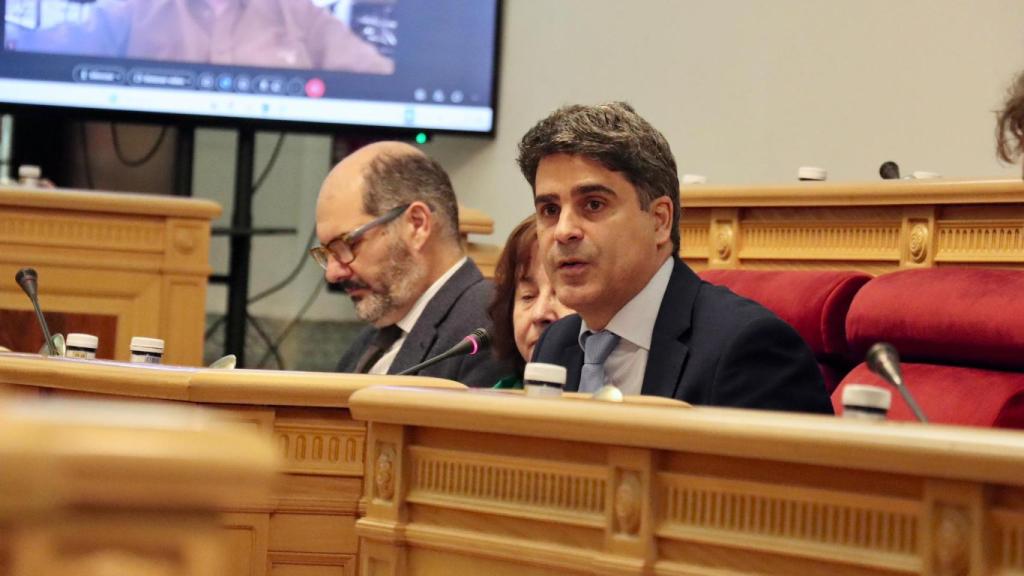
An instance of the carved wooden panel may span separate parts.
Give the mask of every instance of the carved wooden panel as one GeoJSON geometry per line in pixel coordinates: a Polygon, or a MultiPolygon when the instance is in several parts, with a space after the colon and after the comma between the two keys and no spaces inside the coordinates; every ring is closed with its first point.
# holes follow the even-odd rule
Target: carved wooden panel
{"type": "Polygon", "coordinates": [[[445,507],[476,509],[509,516],[553,518],[568,524],[600,527],[604,525],[607,472],[603,467],[582,464],[552,463],[539,460],[450,451],[419,446],[408,448],[412,470],[412,481],[407,501],[445,507]]]}
{"type": "Polygon", "coordinates": [[[934,182],[823,183],[812,186],[684,187],[680,196],[684,211],[680,226],[683,242],[679,255],[697,270],[707,267],[765,269],[847,269],[877,274],[907,267],[928,267],[939,263],[1024,267],[1024,185],[1020,181],[934,182]],[[726,226],[719,215],[730,210],[738,215],[726,226]]]}
{"type": "Polygon", "coordinates": [[[855,550],[866,555],[902,556],[907,563],[918,553],[918,534],[921,511],[919,503],[912,500],[854,494],[802,487],[771,485],[763,483],[674,474],[661,474],[660,479],[664,493],[665,517],[659,534],[665,538],[727,544],[746,537],[750,546],[767,551],[800,546],[803,554],[828,559],[835,557],[837,549],[855,550]]]}
{"type": "Polygon", "coordinates": [[[269,528],[267,514],[241,513],[222,513],[221,522],[227,549],[227,564],[225,576],[266,576],[266,561],[268,550],[269,528]]]}
{"type": "Polygon", "coordinates": [[[746,223],[742,225],[742,241],[739,253],[739,259],[818,260],[861,259],[868,260],[899,260],[899,224],[875,223],[838,222],[823,226],[812,223],[781,222],[777,223],[746,223]]]}
{"type": "Polygon", "coordinates": [[[356,576],[356,554],[325,554],[291,553],[273,552],[268,559],[270,576],[356,576]]]}
{"type": "Polygon", "coordinates": [[[992,514],[994,529],[993,539],[994,555],[996,557],[995,568],[1004,570],[1008,574],[1024,574],[1024,513],[1004,510],[994,510],[992,514]]]}
{"type": "Polygon", "coordinates": [[[83,249],[114,249],[130,252],[144,252],[159,253],[163,251],[164,237],[164,226],[159,218],[145,218],[117,220],[102,216],[75,214],[70,212],[57,213],[47,210],[17,211],[5,210],[0,212],[0,243],[6,242],[83,249]]]}
{"type": "Polygon", "coordinates": [[[1003,260],[1014,261],[1019,260],[1019,255],[1024,254],[1024,226],[1017,222],[1005,222],[995,221],[982,224],[962,221],[943,221],[939,227],[936,260],[948,262],[965,262],[1003,260]]]}
{"type": "Polygon", "coordinates": [[[312,425],[304,425],[298,422],[289,424],[276,424],[275,435],[285,461],[285,471],[296,473],[358,476],[363,474],[363,458],[365,443],[365,431],[357,426],[342,426],[330,427],[318,424],[312,425]]]}
{"type": "Polygon", "coordinates": [[[707,225],[702,223],[698,224],[694,224],[686,222],[680,222],[680,255],[685,258],[688,257],[706,257],[708,253],[709,238],[707,225]]]}

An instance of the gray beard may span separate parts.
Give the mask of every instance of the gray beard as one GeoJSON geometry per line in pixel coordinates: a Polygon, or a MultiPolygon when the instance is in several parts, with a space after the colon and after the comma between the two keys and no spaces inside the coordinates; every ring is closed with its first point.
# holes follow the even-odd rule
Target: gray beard
{"type": "Polygon", "coordinates": [[[388,247],[388,262],[379,281],[380,291],[375,290],[355,303],[356,315],[364,322],[375,324],[382,318],[395,310],[406,306],[414,302],[420,285],[426,274],[422,268],[416,266],[409,250],[396,238],[388,247]]]}

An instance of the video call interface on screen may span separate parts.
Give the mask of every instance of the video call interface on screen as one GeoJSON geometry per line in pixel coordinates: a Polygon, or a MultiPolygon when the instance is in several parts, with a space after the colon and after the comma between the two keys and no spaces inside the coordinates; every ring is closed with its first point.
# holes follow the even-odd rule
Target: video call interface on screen
{"type": "Polygon", "coordinates": [[[0,103],[115,110],[174,115],[227,117],[324,125],[358,125],[489,133],[493,128],[494,87],[498,0],[0,0],[4,13],[3,50],[0,54],[0,103]]]}

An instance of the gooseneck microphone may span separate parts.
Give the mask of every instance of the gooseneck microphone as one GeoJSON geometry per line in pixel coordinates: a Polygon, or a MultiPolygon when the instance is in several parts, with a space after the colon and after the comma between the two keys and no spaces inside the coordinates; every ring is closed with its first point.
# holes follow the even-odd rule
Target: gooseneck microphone
{"type": "Polygon", "coordinates": [[[16,274],[15,279],[18,284],[29,297],[33,305],[37,318],[39,324],[42,330],[50,356],[58,356],[57,350],[53,343],[50,331],[39,305],[37,296],[38,288],[38,276],[36,271],[32,268],[22,268],[16,274]]]}
{"type": "Polygon", "coordinates": [[[869,349],[866,355],[866,364],[870,370],[898,390],[905,401],[920,422],[927,424],[928,420],[904,384],[902,373],[900,367],[898,353],[892,345],[884,342],[878,342],[869,349]]]}
{"type": "Polygon", "coordinates": [[[466,354],[471,355],[475,355],[489,346],[490,342],[490,338],[488,332],[483,328],[478,328],[468,335],[461,341],[445,352],[402,371],[396,374],[402,376],[411,375],[423,369],[449,358],[466,354]]]}

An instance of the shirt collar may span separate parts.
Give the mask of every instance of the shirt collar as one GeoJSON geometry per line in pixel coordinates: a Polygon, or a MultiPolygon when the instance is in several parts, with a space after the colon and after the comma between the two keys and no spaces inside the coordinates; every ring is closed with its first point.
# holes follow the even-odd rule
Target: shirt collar
{"type": "Polygon", "coordinates": [[[419,297],[414,305],[404,317],[396,323],[402,330],[404,334],[409,334],[430,301],[442,287],[469,258],[464,256],[441,276],[419,297]]]}
{"type": "MultiPolygon", "coordinates": [[[[643,289],[638,293],[612,317],[605,329],[614,333],[641,348],[650,351],[653,330],[662,301],[666,292],[674,265],[674,258],[669,256],[643,289]]],[[[591,330],[583,319],[579,336],[580,347],[583,347],[583,335],[591,330]]]]}

